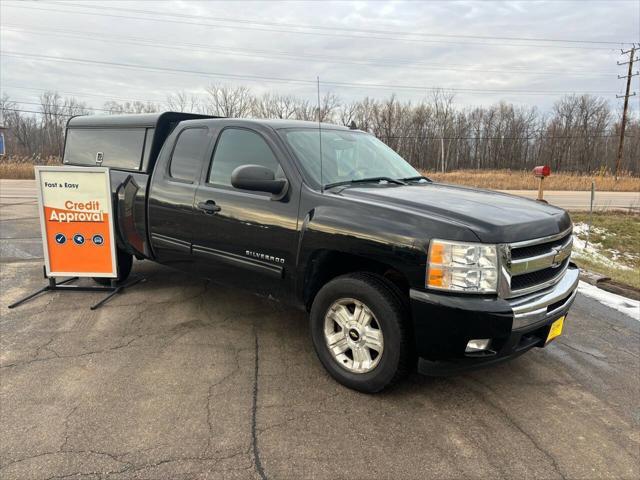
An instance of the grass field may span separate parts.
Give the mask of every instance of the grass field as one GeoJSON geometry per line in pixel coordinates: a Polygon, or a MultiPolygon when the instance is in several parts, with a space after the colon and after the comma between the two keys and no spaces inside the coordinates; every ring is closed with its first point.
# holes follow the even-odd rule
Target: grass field
{"type": "MultiPolygon", "coordinates": [[[[0,157],[0,178],[5,179],[34,179],[34,164],[26,159],[14,159],[10,160],[0,157]]],[[[58,165],[61,163],[59,157],[50,157],[40,161],[37,165],[58,165]]]]}
{"type": "Polygon", "coordinates": [[[640,289],[640,215],[617,212],[597,212],[593,214],[590,233],[588,233],[589,213],[579,212],[571,214],[574,225],[574,247],[572,257],[575,262],[582,268],[608,276],[614,280],[640,289]],[[589,241],[587,246],[587,236],[589,241]]]}
{"type": "MultiPolygon", "coordinates": [[[[534,177],[531,171],[489,170],[459,170],[446,173],[432,172],[423,172],[426,176],[436,181],[497,190],[538,190],[538,179],[534,177]]],[[[591,182],[595,181],[596,191],[640,191],[640,177],[626,174],[621,176],[617,182],[612,175],[603,176],[598,174],[553,173],[544,180],[544,190],[563,190],[586,191],[591,189],[591,182]]]]}

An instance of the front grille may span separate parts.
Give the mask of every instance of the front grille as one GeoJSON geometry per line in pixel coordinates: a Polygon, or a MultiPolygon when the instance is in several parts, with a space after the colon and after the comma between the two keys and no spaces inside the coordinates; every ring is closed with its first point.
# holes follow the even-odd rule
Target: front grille
{"type": "Polygon", "coordinates": [[[545,269],[519,275],[512,277],[511,286],[512,291],[519,290],[527,288],[550,281],[550,280],[564,272],[569,263],[569,259],[565,259],[560,266],[555,268],[551,267],[545,269]]]}
{"type": "Polygon", "coordinates": [[[504,296],[510,298],[531,293],[552,286],[562,278],[570,262],[570,255],[572,240],[572,233],[570,229],[555,235],[508,245],[507,258],[507,289],[504,296]]]}
{"type": "Polygon", "coordinates": [[[548,252],[553,248],[562,246],[568,241],[571,236],[571,232],[559,239],[539,244],[526,246],[518,248],[513,248],[511,251],[511,256],[512,260],[527,258],[542,255],[548,252]]]}

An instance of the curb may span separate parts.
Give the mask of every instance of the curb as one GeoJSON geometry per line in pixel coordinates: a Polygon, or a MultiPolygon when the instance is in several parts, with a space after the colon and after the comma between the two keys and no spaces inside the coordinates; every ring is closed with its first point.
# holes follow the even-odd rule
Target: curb
{"type": "Polygon", "coordinates": [[[580,269],[579,279],[583,281],[599,288],[605,291],[623,296],[631,299],[640,301],[640,290],[631,286],[614,281],[609,277],[585,270],[580,269]]]}

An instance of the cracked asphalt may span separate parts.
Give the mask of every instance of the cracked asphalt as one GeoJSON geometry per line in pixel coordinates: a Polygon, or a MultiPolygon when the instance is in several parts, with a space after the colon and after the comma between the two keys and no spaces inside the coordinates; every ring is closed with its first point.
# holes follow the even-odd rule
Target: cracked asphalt
{"type": "Polygon", "coordinates": [[[379,478],[401,479],[518,478],[553,479],[640,478],[640,323],[580,295],[567,320],[565,335],[545,349],[537,349],[509,363],[456,377],[428,378],[415,374],[392,391],[368,397],[340,386],[326,374],[313,353],[305,313],[240,291],[230,289],[147,262],[136,262],[133,273],[147,279],[94,312],[88,308],[102,297],[94,293],[47,293],[11,311],[7,305],[44,284],[36,203],[16,184],[0,184],[0,479],[104,478],[185,479],[222,478],[226,479],[379,478]]]}

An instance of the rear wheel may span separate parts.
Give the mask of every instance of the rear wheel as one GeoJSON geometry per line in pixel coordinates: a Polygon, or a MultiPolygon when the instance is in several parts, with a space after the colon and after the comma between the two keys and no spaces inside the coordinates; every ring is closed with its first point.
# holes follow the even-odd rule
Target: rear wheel
{"type": "MultiPolygon", "coordinates": [[[[128,277],[132,269],[133,257],[132,255],[118,248],[117,251],[117,255],[118,275],[117,282],[124,282],[128,277]]],[[[101,285],[110,286],[112,278],[98,277],[93,277],[94,281],[101,285]]]]}
{"type": "Polygon", "coordinates": [[[407,310],[394,286],[382,277],[364,272],[339,277],[326,284],[317,294],[311,309],[311,330],[314,346],[319,358],[327,370],[335,379],[349,388],[368,393],[377,392],[395,383],[405,376],[411,368],[412,352],[407,324],[407,310]]]}

